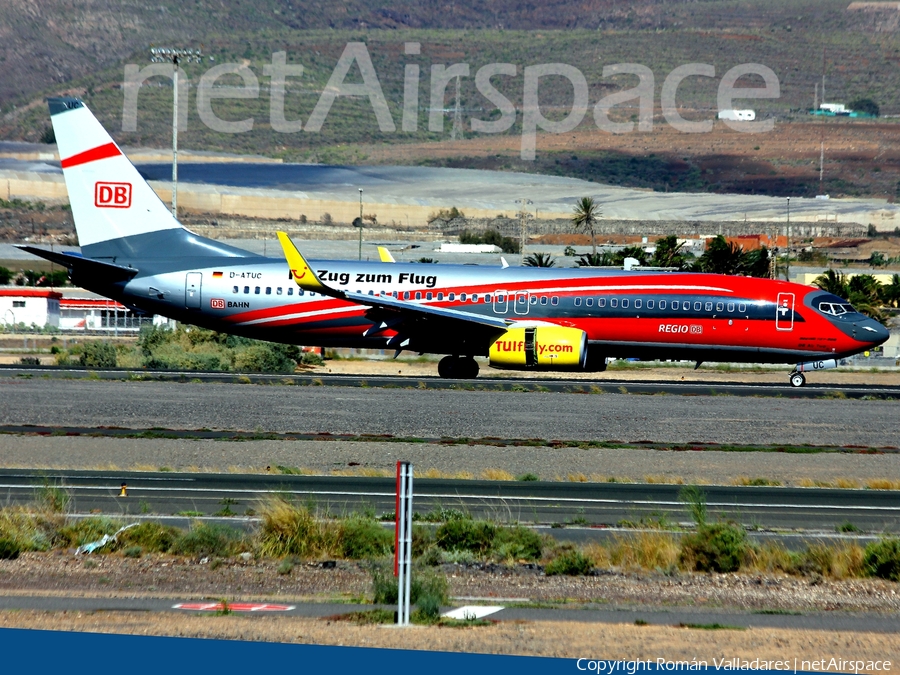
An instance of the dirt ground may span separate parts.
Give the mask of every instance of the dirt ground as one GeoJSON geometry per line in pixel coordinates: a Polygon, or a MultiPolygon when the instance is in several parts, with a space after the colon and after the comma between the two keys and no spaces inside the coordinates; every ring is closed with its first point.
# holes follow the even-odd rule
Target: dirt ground
{"type": "MultiPolygon", "coordinates": [[[[820,153],[824,142],[824,176],[827,186],[842,185],[863,195],[894,200],[900,169],[900,152],[895,141],[900,125],[886,121],[855,121],[838,119],[780,122],[768,133],[743,133],[717,122],[710,133],[686,134],[657,119],[652,131],[617,134],[606,133],[594,128],[563,134],[542,134],[537,137],[537,156],[550,153],[581,153],[585,156],[604,151],[640,158],[665,157],[691,162],[727,192],[770,194],[804,194],[803,189],[818,191],[820,153]]],[[[382,164],[412,164],[423,161],[446,160],[453,166],[467,166],[451,162],[465,157],[471,168],[535,170],[528,161],[517,164],[521,143],[520,137],[513,135],[481,135],[476,138],[428,143],[366,146],[367,162],[382,164]]]]}

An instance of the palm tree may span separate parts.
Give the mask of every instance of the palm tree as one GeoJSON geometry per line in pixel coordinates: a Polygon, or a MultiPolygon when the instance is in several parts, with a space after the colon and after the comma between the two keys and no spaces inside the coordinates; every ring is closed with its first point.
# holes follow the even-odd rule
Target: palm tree
{"type": "Polygon", "coordinates": [[[892,275],[891,283],[883,286],[881,290],[884,303],[888,306],[895,307],[900,306],[900,275],[896,274],[892,275]]]}
{"type": "Polygon", "coordinates": [[[555,261],[550,254],[537,252],[529,255],[525,257],[522,263],[523,266],[536,267],[545,267],[547,268],[555,266],[555,261]]]}
{"type": "Polygon", "coordinates": [[[591,238],[592,251],[592,255],[596,257],[595,232],[595,224],[602,214],[599,205],[594,202],[593,198],[589,197],[582,197],[576,204],[571,220],[576,229],[590,234],[591,238]]]}
{"type": "Polygon", "coordinates": [[[606,250],[599,253],[594,253],[582,254],[576,261],[576,266],[581,267],[592,267],[609,266],[622,265],[621,261],[617,262],[615,254],[610,251],[606,250]]]}
{"type": "Polygon", "coordinates": [[[679,244],[676,235],[670,235],[656,241],[656,248],[651,262],[653,266],[662,267],[674,267],[682,270],[686,265],[686,260],[683,252],[684,242],[679,244]]]}
{"type": "Polygon", "coordinates": [[[706,250],[700,258],[699,263],[701,269],[705,272],[730,275],[738,274],[741,269],[741,263],[744,254],[742,248],[736,244],[729,243],[722,235],[718,235],[707,244],[706,250]]]}
{"type": "Polygon", "coordinates": [[[846,277],[843,273],[837,272],[833,269],[829,269],[813,281],[813,285],[821,289],[841,298],[846,298],[850,295],[846,277]]]}

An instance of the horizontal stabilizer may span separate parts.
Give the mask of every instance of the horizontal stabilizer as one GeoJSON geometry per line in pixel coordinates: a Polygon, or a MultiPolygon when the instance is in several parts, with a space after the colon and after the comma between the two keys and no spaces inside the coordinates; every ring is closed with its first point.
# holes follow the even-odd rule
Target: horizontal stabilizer
{"type": "Polygon", "coordinates": [[[78,254],[50,251],[26,245],[16,245],[19,249],[61,265],[72,270],[73,280],[77,277],[100,275],[107,281],[124,281],[133,278],[139,270],[133,267],[127,267],[84,257],[78,254]]]}

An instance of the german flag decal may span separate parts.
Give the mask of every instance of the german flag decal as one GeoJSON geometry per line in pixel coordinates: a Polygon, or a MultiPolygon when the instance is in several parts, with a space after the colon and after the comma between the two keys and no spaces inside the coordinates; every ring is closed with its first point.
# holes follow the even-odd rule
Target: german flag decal
{"type": "Polygon", "coordinates": [[[214,271],[212,275],[213,278],[219,278],[223,277],[223,272],[219,271],[214,271]]]}

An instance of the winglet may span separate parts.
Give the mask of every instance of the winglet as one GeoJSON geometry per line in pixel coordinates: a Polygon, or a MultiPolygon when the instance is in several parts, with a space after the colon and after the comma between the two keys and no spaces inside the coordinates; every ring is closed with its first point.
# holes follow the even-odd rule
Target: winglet
{"type": "Polygon", "coordinates": [[[287,234],[283,232],[276,232],[283,249],[293,278],[297,285],[306,290],[311,291],[323,292],[327,289],[318,278],[313,270],[293,243],[287,234]]]}
{"type": "Polygon", "coordinates": [[[378,246],[377,248],[381,262],[390,263],[394,263],[396,262],[392,255],[388,249],[382,246],[378,246]]]}

